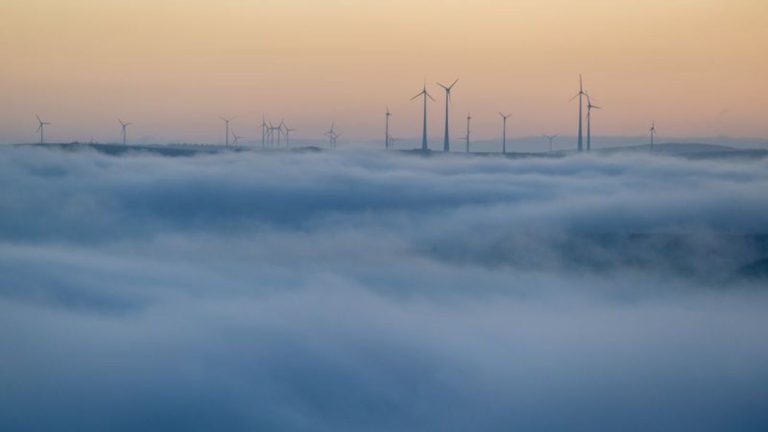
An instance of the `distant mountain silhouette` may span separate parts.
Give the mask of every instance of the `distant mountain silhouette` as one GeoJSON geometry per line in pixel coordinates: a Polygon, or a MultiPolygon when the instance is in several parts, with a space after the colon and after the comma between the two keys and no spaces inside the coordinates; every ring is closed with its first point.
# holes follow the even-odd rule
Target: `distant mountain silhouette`
{"type": "Polygon", "coordinates": [[[692,158],[732,158],[736,157],[745,158],[756,158],[768,156],[768,150],[758,149],[739,149],[727,146],[702,143],[660,143],[654,145],[652,149],[650,144],[621,147],[606,148],[592,151],[601,154],[634,153],[650,153],[660,155],[665,155],[680,156],[692,158]]]}

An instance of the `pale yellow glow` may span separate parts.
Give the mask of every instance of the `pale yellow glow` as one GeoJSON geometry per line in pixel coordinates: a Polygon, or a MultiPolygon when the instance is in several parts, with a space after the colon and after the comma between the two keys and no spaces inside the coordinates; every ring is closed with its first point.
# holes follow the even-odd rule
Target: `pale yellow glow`
{"type": "MultiPolygon", "coordinates": [[[[479,136],[497,136],[499,110],[511,112],[510,131],[514,136],[536,135],[544,132],[574,134],[575,106],[567,101],[576,90],[578,73],[584,73],[585,85],[606,109],[599,114],[599,134],[643,135],[652,118],[662,125],[666,136],[700,135],[768,136],[768,1],[757,0],[244,0],[0,0],[0,142],[31,139],[35,112],[55,123],[55,136],[61,139],[108,139],[116,136],[116,116],[135,121],[138,134],[169,140],[215,141],[219,133],[218,114],[237,115],[239,132],[253,137],[263,112],[275,119],[285,118],[302,131],[297,136],[316,136],[335,119],[350,137],[377,137],[381,132],[384,106],[393,110],[393,126],[398,136],[415,136],[419,129],[419,105],[408,101],[426,79],[439,102],[442,98],[433,82],[461,78],[454,98],[455,133],[461,132],[464,112],[473,111],[479,136]]],[[[432,133],[439,136],[442,122],[438,104],[432,107],[432,133]]]]}

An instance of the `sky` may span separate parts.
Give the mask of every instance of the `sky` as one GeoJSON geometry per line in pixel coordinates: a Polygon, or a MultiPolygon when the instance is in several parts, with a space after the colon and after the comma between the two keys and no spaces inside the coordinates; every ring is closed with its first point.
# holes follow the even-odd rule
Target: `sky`
{"type": "Polygon", "coordinates": [[[248,152],[177,158],[142,155],[111,157],[88,151],[62,152],[40,148],[3,146],[0,153],[0,428],[5,432],[63,430],[92,431],[257,431],[484,431],[517,430],[766,431],[768,391],[768,309],[767,160],[698,161],[645,154],[528,159],[429,157],[370,152],[270,153],[248,152]]]}
{"type": "Polygon", "coordinates": [[[136,140],[160,142],[179,141],[218,143],[224,139],[219,115],[238,117],[233,127],[243,136],[256,138],[262,113],[277,121],[286,118],[298,138],[320,137],[333,120],[349,140],[381,137],[385,107],[393,111],[393,134],[402,138],[420,134],[420,104],[408,101],[426,82],[438,101],[430,107],[430,136],[442,135],[442,97],[434,83],[461,79],[455,90],[452,116],[454,137],[464,133],[463,117],[471,110],[478,139],[500,135],[499,111],[511,113],[509,136],[537,136],[543,133],[576,134],[576,104],[567,102],[577,89],[578,74],[584,74],[586,88],[604,109],[595,115],[596,135],[643,136],[654,119],[662,137],[707,136],[768,137],[768,26],[768,3],[762,0],[356,0],[24,0],[0,0],[0,143],[35,140],[36,113],[52,123],[48,131],[51,141],[89,140],[116,141],[119,135],[118,117],[135,123],[132,133],[136,140]]]}

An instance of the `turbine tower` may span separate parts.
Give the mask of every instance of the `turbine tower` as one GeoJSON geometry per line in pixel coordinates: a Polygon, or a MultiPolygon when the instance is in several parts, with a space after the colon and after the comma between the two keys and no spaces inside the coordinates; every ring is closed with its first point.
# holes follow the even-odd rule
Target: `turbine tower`
{"type": "Polygon", "coordinates": [[[657,132],[655,125],[655,120],[652,124],[651,128],[649,129],[650,139],[650,147],[652,151],[654,147],[654,142],[655,136],[657,132]]]}
{"type": "Polygon", "coordinates": [[[285,139],[286,147],[290,147],[290,133],[296,131],[296,129],[289,128],[285,122],[281,122],[285,136],[285,139]]]}
{"type": "Polygon", "coordinates": [[[121,121],[123,120],[118,119],[118,120],[121,125],[122,129],[121,129],[123,145],[127,145],[127,127],[132,125],[132,123],[128,123],[121,121]]]}
{"type": "Polygon", "coordinates": [[[335,122],[332,122],[332,123],[331,127],[329,131],[325,132],[325,135],[329,137],[329,144],[331,149],[335,149],[338,137],[342,134],[335,133],[335,122]]]}
{"type": "Polygon", "coordinates": [[[390,147],[391,139],[389,131],[391,113],[388,107],[387,106],[385,117],[385,149],[389,149],[390,147]]]}
{"type": "Polygon", "coordinates": [[[268,131],[269,129],[269,142],[271,147],[274,147],[275,145],[280,146],[283,131],[282,126],[282,122],[279,126],[275,126],[269,121],[268,131]],[[275,139],[275,132],[277,132],[277,139],[275,139]]]}
{"type": "Polygon", "coordinates": [[[262,148],[266,147],[266,143],[268,135],[268,128],[264,115],[262,115],[262,122],[261,126],[262,132],[262,137],[261,141],[262,145],[262,148]]]}
{"type": "Polygon", "coordinates": [[[40,134],[40,145],[44,144],[44,130],[45,126],[49,125],[52,123],[42,121],[40,117],[36,115],[39,125],[37,130],[40,134]]]}
{"type": "Polygon", "coordinates": [[[547,139],[549,142],[549,152],[552,153],[553,149],[553,144],[554,140],[560,135],[543,135],[543,137],[547,139]]]}
{"type": "Polygon", "coordinates": [[[506,155],[506,143],[507,125],[507,121],[511,114],[506,114],[506,115],[500,112],[499,114],[503,120],[503,130],[502,149],[502,153],[506,155]]]}
{"type": "Polygon", "coordinates": [[[220,115],[220,119],[225,122],[226,126],[225,135],[225,145],[229,147],[230,127],[230,122],[235,119],[234,118],[234,117],[230,118],[226,118],[220,115]]]}
{"type": "Polygon", "coordinates": [[[432,101],[436,100],[426,91],[426,84],[424,84],[423,90],[411,99],[411,101],[423,96],[423,123],[422,146],[422,151],[428,151],[427,124],[427,98],[431,99],[432,101]]]}
{"type": "Polygon", "coordinates": [[[472,118],[470,113],[469,112],[466,118],[467,122],[466,133],[465,139],[466,147],[465,149],[466,153],[469,153],[470,144],[470,140],[471,122],[472,118]]]}
{"type": "Polygon", "coordinates": [[[286,125],[283,119],[281,119],[281,121],[278,125],[278,147],[280,144],[280,137],[284,135],[286,127],[286,125]]]}
{"type": "Polygon", "coordinates": [[[460,79],[456,79],[450,86],[446,86],[438,82],[437,85],[444,89],[446,94],[445,101],[445,124],[444,141],[444,145],[443,152],[450,152],[449,126],[449,107],[451,100],[451,93],[453,88],[460,79]]]}
{"type": "Polygon", "coordinates": [[[570,100],[572,101],[578,97],[579,101],[579,109],[578,132],[578,146],[577,148],[579,152],[583,152],[583,98],[586,94],[583,89],[583,83],[582,76],[580,73],[579,78],[579,92],[570,100]]]}
{"type": "Polygon", "coordinates": [[[587,106],[587,147],[586,145],[587,152],[591,152],[591,113],[592,109],[601,109],[601,107],[592,104],[589,94],[586,94],[588,103],[587,106]]]}

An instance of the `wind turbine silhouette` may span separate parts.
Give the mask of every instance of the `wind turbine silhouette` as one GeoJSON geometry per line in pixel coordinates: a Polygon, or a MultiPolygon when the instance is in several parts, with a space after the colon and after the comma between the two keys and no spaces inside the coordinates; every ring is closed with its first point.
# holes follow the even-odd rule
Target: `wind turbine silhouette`
{"type": "Polygon", "coordinates": [[[587,106],[587,152],[591,152],[591,113],[592,109],[603,109],[600,107],[592,104],[590,95],[586,93],[588,103],[587,106]]]}
{"type": "Polygon", "coordinates": [[[45,126],[49,125],[52,123],[42,121],[40,117],[36,115],[39,125],[37,131],[38,132],[40,132],[40,144],[44,144],[44,130],[45,126]]]}
{"type": "Polygon", "coordinates": [[[551,153],[553,150],[553,144],[554,140],[560,135],[543,135],[543,137],[547,139],[549,142],[549,152],[551,153]]]}
{"type": "Polygon", "coordinates": [[[262,144],[262,148],[266,147],[266,143],[268,135],[268,127],[264,115],[262,115],[262,122],[261,126],[262,132],[262,141],[261,139],[262,144]]]}
{"type": "Polygon", "coordinates": [[[121,129],[123,145],[127,145],[127,127],[132,125],[134,123],[128,123],[124,122],[120,119],[118,119],[118,120],[121,125],[121,129]]]}
{"type": "Polygon", "coordinates": [[[390,118],[392,115],[389,109],[389,107],[387,107],[385,117],[385,149],[389,149],[390,145],[391,139],[389,131],[390,125],[390,118]]]}
{"type": "Polygon", "coordinates": [[[506,114],[506,115],[500,112],[499,113],[499,114],[503,120],[503,134],[502,149],[502,153],[506,155],[506,143],[507,125],[507,121],[510,116],[511,118],[511,114],[506,114]]]}
{"type": "Polygon", "coordinates": [[[270,146],[275,147],[275,143],[279,148],[281,142],[282,134],[282,125],[274,126],[270,121],[268,126],[269,132],[270,146]],[[277,132],[277,140],[275,140],[275,132],[277,132]]]}
{"type": "Polygon", "coordinates": [[[238,146],[241,139],[245,139],[247,137],[240,136],[238,135],[234,132],[232,132],[233,141],[233,145],[238,146]]]}
{"type": "Polygon", "coordinates": [[[281,136],[283,136],[285,132],[286,126],[284,119],[281,119],[281,121],[278,125],[278,145],[279,147],[280,143],[281,136]]]}
{"type": "Polygon", "coordinates": [[[470,144],[470,140],[471,122],[472,118],[470,113],[469,112],[466,118],[467,122],[466,133],[465,139],[466,147],[465,149],[466,153],[469,153],[470,144]]]}
{"type": "Polygon", "coordinates": [[[230,132],[229,130],[230,126],[230,122],[236,118],[234,117],[230,118],[226,118],[222,116],[218,117],[223,121],[224,121],[226,125],[225,136],[225,145],[229,147],[229,142],[230,132]]]}
{"type": "Polygon", "coordinates": [[[651,142],[650,145],[651,150],[653,150],[654,146],[654,139],[657,132],[655,125],[655,121],[653,121],[652,124],[651,128],[649,130],[651,142]]]}
{"type": "Polygon", "coordinates": [[[422,151],[428,151],[427,124],[427,98],[431,99],[434,103],[435,99],[426,91],[426,84],[425,83],[422,91],[412,98],[411,97],[411,101],[423,96],[423,120],[422,147],[422,151]]]}
{"type": "Polygon", "coordinates": [[[331,127],[329,131],[325,132],[325,135],[329,137],[329,140],[330,148],[335,149],[336,147],[337,139],[342,135],[335,132],[335,122],[332,122],[332,123],[331,127]]]}
{"type": "Polygon", "coordinates": [[[578,133],[578,146],[577,148],[579,152],[583,152],[583,98],[586,94],[583,89],[583,81],[581,73],[579,76],[579,92],[569,101],[573,101],[577,96],[579,99],[579,110],[578,133]]]}
{"type": "Polygon", "coordinates": [[[450,152],[449,126],[449,107],[451,100],[451,93],[453,88],[457,83],[460,79],[456,79],[450,86],[446,86],[438,82],[437,85],[444,89],[446,94],[445,105],[445,124],[444,141],[444,145],[443,152],[450,152]]]}
{"type": "Polygon", "coordinates": [[[283,121],[281,124],[283,128],[285,136],[286,147],[290,147],[290,133],[296,131],[296,129],[289,128],[285,122],[283,121]]]}

